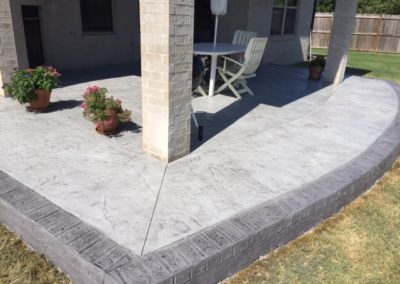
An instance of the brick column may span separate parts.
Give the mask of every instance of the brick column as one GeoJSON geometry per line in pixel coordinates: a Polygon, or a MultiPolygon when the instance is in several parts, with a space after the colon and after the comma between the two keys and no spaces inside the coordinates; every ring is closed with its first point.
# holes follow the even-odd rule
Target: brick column
{"type": "Polygon", "coordinates": [[[141,49],[142,83],[143,125],[143,146],[145,152],[165,162],[170,162],[188,154],[190,149],[191,107],[191,89],[194,13],[194,0],[140,0],[141,49]]]}
{"type": "Polygon", "coordinates": [[[333,27],[331,34],[326,67],[324,76],[326,81],[331,83],[338,84],[342,82],[344,78],[348,56],[348,51],[351,45],[352,35],[354,27],[357,8],[358,0],[336,0],[336,4],[333,27]]]}
{"type": "Polygon", "coordinates": [[[0,96],[4,96],[4,91],[1,87],[8,82],[10,78],[14,68],[18,67],[17,55],[16,48],[16,44],[14,35],[12,19],[11,15],[10,0],[0,0],[0,96]]]}

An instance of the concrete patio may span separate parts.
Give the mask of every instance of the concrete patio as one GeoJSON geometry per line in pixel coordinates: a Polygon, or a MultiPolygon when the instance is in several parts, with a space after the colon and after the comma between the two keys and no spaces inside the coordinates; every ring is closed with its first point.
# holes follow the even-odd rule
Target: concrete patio
{"type": "MultiPolygon", "coordinates": [[[[69,213],[51,224],[62,223],[73,215],[118,245],[132,253],[130,260],[144,256],[149,267],[161,261],[168,272],[157,274],[144,272],[146,281],[155,282],[173,279],[177,282],[196,281],[210,283],[223,276],[201,276],[203,272],[217,268],[208,262],[213,255],[198,241],[198,236],[214,238],[220,263],[232,256],[226,253],[227,249],[224,238],[234,242],[234,254],[250,248],[246,233],[259,237],[258,225],[251,220],[246,221],[252,229],[243,232],[234,225],[239,216],[270,202],[292,195],[334,173],[354,166],[355,161],[371,151],[371,147],[391,133],[400,133],[392,127],[398,127],[398,87],[384,81],[355,77],[348,78],[336,91],[320,83],[307,80],[307,73],[305,69],[264,65],[250,85],[257,95],[238,100],[228,94],[221,94],[214,97],[198,97],[193,100],[193,106],[204,129],[204,142],[196,141],[196,129],[192,128],[192,154],[167,165],[142,154],[140,77],[128,66],[115,70],[114,78],[94,80],[102,74],[90,74],[90,70],[65,76],[66,87],[55,90],[52,97],[53,105],[49,112],[40,115],[28,113],[11,98],[0,98],[0,169],[15,179],[69,213]],[[88,85],[97,85],[108,88],[111,95],[122,100],[125,106],[133,111],[133,123],[125,125],[120,133],[113,137],[100,136],[94,130],[94,125],[82,117],[79,106],[82,94],[88,85]],[[189,238],[200,256],[194,263],[207,263],[197,275],[184,253],[165,257],[162,253],[166,248],[175,247],[189,238]],[[216,229],[220,237],[205,234],[210,228],[216,229]],[[240,240],[246,240],[241,251],[236,251],[240,240]],[[182,274],[186,266],[190,267],[189,274],[182,274]],[[223,222],[229,222],[230,226],[219,227],[223,222]]],[[[317,200],[299,194],[298,203],[309,202],[308,207],[295,206],[298,221],[302,221],[301,213],[311,214],[311,207],[322,213],[294,232],[261,247],[265,251],[294,237],[316,223],[323,216],[331,214],[362,191],[386,169],[397,154],[398,144],[393,139],[374,151],[374,159],[369,158],[371,168],[358,166],[346,171],[348,175],[332,176],[351,185],[347,190],[355,194],[344,199],[336,198],[339,183],[321,184],[319,193],[332,193],[336,197],[324,204],[326,210],[317,204],[317,200]],[[373,163],[381,166],[377,171],[373,163]]],[[[120,259],[107,269],[102,269],[113,278],[128,282],[126,274],[139,272],[127,270],[115,272],[128,262],[119,263],[120,259]]],[[[256,257],[258,251],[243,257],[241,267],[256,257]]],[[[0,199],[10,191],[0,190],[0,199]]],[[[233,264],[224,272],[234,271],[233,264]]],[[[84,239],[85,232],[74,239],[84,239]]],[[[52,216],[53,211],[41,217],[52,216]]]]}

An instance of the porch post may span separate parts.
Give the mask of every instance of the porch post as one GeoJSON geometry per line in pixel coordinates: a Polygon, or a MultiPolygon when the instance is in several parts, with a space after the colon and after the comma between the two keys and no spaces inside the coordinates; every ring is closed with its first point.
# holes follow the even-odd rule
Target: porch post
{"type": "Polygon", "coordinates": [[[350,47],[357,9],[358,0],[336,0],[336,4],[333,27],[331,35],[324,78],[327,81],[334,84],[338,84],[342,82],[344,78],[348,56],[348,51],[350,47]]]}
{"type": "Polygon", "coordinates": [[[143,146],[146,153],[165,162],[170,162],[188,154],[190,149],[191,107],[192,61],[194,14],[194,0],[140,0],[141,50],[143,122],[143,146]]]}
{"type": "Polygon", "coordinates": [[[13,28],[10,4],[10,0],[0,0],[0,97],[5,95],[4,91],[1,87],[10,80],[13,69],[18,67],[17,54],[16,49],[16,45],[13,28]]]}

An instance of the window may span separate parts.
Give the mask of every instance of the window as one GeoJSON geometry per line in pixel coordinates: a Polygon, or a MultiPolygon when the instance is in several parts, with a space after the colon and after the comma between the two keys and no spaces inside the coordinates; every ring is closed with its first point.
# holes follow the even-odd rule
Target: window
{"type": "Polygon", "coordinates": [[[82,27],[83,32],[91,33],[102,32],[112,32],[113,28],[112,5],[111,0],[80,0],[81,11],[82,27]]]}
{"type": "Polygon", "coordinates": [[[274,0],[273,5],[273,9],[271,29],[271,35],[286,35],[295,33],[296,22],[297,12],[298,0],[274,0]]]}

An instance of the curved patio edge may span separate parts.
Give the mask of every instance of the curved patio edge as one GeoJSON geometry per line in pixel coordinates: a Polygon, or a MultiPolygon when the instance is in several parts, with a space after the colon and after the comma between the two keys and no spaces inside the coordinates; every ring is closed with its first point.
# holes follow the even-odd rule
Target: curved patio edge
{"type": "MultiPolygon", "coordinates": [[[[296,238],[339,210],[373,185],[392,165],[400,153],[400,104],[398,104],[398,112],[393,122],[377,140],[362,154],[339,168],[300,188],[280,196],[171,244],[142,256],[135,255],[129,250],[119,245],[96,229],[52,203],[31,189],[0,171],[0,221],[23,238],[32,248],[43,253],[77,283],[214,283],[235,273],[268,252],[296,238]]],[[[388,82],[395,91],[400,102],[400,86],[392,82],[388,82]]]]}
{"type": "MultiPolygon", "coordinates": [[[[377,140],[362,154],[333,171],[306,185],[255,207],[185,238],[173,244],[149,253],[144,257],[153,259],[157,258],[170,268],[171,274],[158,274],[153,269],[152,274],[162,276],[154,281],[164,283],[173,277],[176,283],[215,283],[234,274],[262,256],[275,249],[284,245],[312,228],[341,209],[371,187],[393,164],[400,153],[400,103],[397,114],[393,122],[377,140]]],[[[400,86],[390,81],[386,81],[395,91],[400,102],[400,86]]]]}

